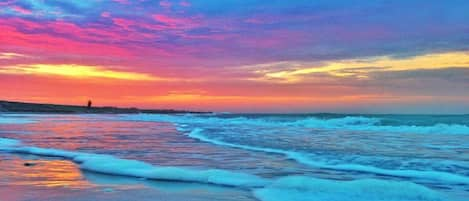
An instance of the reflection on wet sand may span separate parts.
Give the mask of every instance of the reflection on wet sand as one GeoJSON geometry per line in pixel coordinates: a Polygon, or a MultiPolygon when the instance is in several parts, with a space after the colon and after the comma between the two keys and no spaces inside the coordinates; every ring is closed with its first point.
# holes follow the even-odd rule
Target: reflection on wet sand
{"type": "Polygon", "coordinates": [[[34,201],[38,200],[87,201],[103,200],[124,201],[134,200],[147,201],[161,200],[168,201],[182,201],[189,197],[194,201],[204,201],[208,198],[215,198],[215,200],[237,201],[238,200],[253,201],[254,199],[250,193],[241,189],[223,187],[211,185],[192,183],[169,182],[137,179],[130,177],[124,177],[100,174],[91,172],[81,171],[75,163],[57,158],[49,158],[26,155],[20,155],[14,154],[0,153],[0,201],[34,201]]]}
{"type": "MultiPolygon", "coordinates": [[[[0,124],[0,137],[5,138],[18,139],[25,146],[60,149],[80,152],[112,155],[120,158],[137,160],[160,166],[178,166],[202,169],[208,167],[222,169],[249,169],[255,171],[271,173],[269,168],[250,168],[259,166],[264,167],[272,167],[274,163],[283,166],[291,167],[294,162],[281,160],[277,157],[255,153],[257,157],[265,158],[265,160],[254,160],[251,152],[240,150],[233,150],[225,151],[225,148],[214,146],[188,137],[176,129],[175,125],[169,123],[130,121],[123,121],[112,115],[29,115],[25,114],[15,116],[35,120],[34,123],[20,124],[0,124]],[[218,163],[229,159],[230,163],[218,163]]],[[[169,182],[105,175],[80,170],[78,164],[64,159],[0,152],[0,201],[40,201],[44,200],[79,201],[111,200],[116,201],[127,201],[131,200],[198,201],[214,200],[221,201],[251,201],[256,200],[250,190],[192,183],[178,182],[169,182]],[[28,167],[24,163],[32,163],[28,167]]]]}
{"type": "Polygon", "coordinates": [[[0,182],[8,182],[9,185],[22,185],[46,187],[63,187],[75,189],[79,189],[93,187],[95,185],[87,181],[83,176],[77,165],[72,162],[58,159],[54,160],[37,159],[31,160],[25,159],[15,156],[11,156],[7,159],[2,159],[0,162],[0,170],[2,173],[3,180],[0,180],[0,182]]]}

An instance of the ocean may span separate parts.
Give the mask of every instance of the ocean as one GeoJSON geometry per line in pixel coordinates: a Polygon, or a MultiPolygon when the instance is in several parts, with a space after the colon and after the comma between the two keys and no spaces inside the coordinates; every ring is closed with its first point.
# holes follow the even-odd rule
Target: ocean
{"type": "Polygon", "coordinates": [[[340,114],[221,114],[183,114],[179,115],[133,114],[105,115],[91,114],[69,115],[35,114],[0,114],[0,201],[59,200],[160,200],[190,201],[194,200],[247,201],[393,201],[469,201],[469,115],[362,115],[340,114]]]}

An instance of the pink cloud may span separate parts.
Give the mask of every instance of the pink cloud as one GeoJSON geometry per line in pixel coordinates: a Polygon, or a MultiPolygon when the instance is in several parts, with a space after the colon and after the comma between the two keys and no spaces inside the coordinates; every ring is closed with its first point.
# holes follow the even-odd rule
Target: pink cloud
{"type": "Polygon", "coordinates": [[[111,20],[118,26],[109,26],[103,27],[97,24],[88,24],[87,26],[83,27],[78,26],[75,24],[63,21],[50,22],[43,25],[56,33],[65,34],[74,38],[83,40],[87,41],[107,43],[111,42],[113,43],[118,42],[139,41],[145,41],[148,39],[154,39],[159,36],[156,34],[151,34],[142,32],[138,32],[134,31],[132,26],[139,26],[137,22],[130,20],[119,18],[114,18],[111,20]]]}
{"type": "Polygon", "coordinates": [[[181,18],[173,17],[166,15],[159,14],[155,14],[151,16],[154,17],[152,18],[159,22],[164,24],[169,28],[194,28],[200,26],[200,21],[193,18],[181,18]]]}
{"type": "Polygon", "coordinates": [[[258,18],[250,18],[245,20],[246,23],[255,24],[263,24],[267,22],[258,18]]]}
{"type": "Polygon", "coordinates": [[[5,6],[13,4],[16,0],[7,0],[3,2],[0,2],[0,6],[5,6]]]}
{"type": "Polygon", "coordinates": [[[107,18],[111,16],[109,12],[102,12],[101,15],[102,17],[107,18]]]}
{"type": "Polygon", "coordinates": [[[186,39],[195,39],[212,40],[217,40],[219,41],[231,39],[236,37],[236,34],[224,33],[216,33],[201,35],[193,35],[185,33],[181,33],[180,36],[186,39]]]}
{"type": "Polygon", "coordinates": [[[119,55],[124,56],[128,56],[129,54],[126,50],[117,47],[100,44],[84,42],[80,42],[73,40],[51,36],[47,34],[28,34],[17,31],[16,29],[8,26],[0,25],[0,29],[2,30],[2,34],[0,36],[0,44],[7,46],[13,46],[20,47],[33,50],[34,49],[48,52],[65,53],[75,54],[92,55],[112,55],[114,56],[119,55]]]}
{"type": "Polygon", "coordinates": [[[179,18],[162,15],[154,15],[156,21],[138,21],[130,19],[120,18],[109,18],[115,25],[106,25],[95,23],[82,24],[78,25],[74,23],[65,21],[47,21],[37,22],[19,18],[0,19],[0,44],[5,48],[10,48],[21,47],[20,52],[30,51],[33,54],[39,50],[41,55],[72,54],[79,54],[87,56],[109,56],[113,57],[118,56],[127,58],[145,55],[172,57],[200,51],[199,47],[195,48],[189,47],[175,47],[170,44],[160,46],[144,45],[159,38],[165,33],[169,33],[188,40],[224,40],[228,37],[233,37],[223,34],[209,34],[193,35],[185,33],[184,30],[193,27],[200,26],[201,24],[197,17],[187,18],[179,18]],[[153,30],[141,33],[141,29],[153,30]]]}
{"type": "Polygon", "coordinates": [[[19,18],[12,18],[8,19],[0,19],[0,24],[7,25],[11,25],[11,27],[16,27],[13,25],[20,25],[23,29],[30,30],[38,29],[42,27],[42,26],[37,23],[19,18]]]}
{"type": "MultiPolygon", "coordinates": [[[[117,25],[118,29],[113,31],[125,31],[126,33],[122,35],[131,36],[135,39],[140,38],[149,38],[154,39],[159,38],[159,32],[173,32],[173,34],[181,34],[178,29],[183,29],[187,27],[185,24],[181,24],[184,20],[178,21],[168,21],[173,24],[161,23],[150,23],[142,21],[137,21],[128,19],[120,18],[112,18],[113,24],[117,25]],[[141,28],[149,30],[156,31],[158,32],[149,33],[141,32],[137,31],[137,29],[143,29],[141,28]]],[[[110,31],[113,30],[110,28],[106,28],[110,31]]]]}
{"type": "Polygon", "coordinates": [[[159,5],[164,8],[170,8],[172,4],[168,1],[167,0],[163,0],[159,2],[159,5]]]}
{"type": "Polygon", "coordinates": [[[307,36],[302,32],[298,31],[282,30],[276,30],[278,31],[260,32],[255,35],[250,36],[247,38],[244,36],[238,36],[237,40],[240,45],[245,47],[256,48],[285,48],[295,44],[301,44],[307,36]]]}
{"type": "MultiPolygon", "coordinates": [[[[79,27],[71,23],[63,22],[60,21],[56,22],[47,23],[40,25],[36,23],[16,18],[11,19],[0,19],[0,30],[3,30],[0,34],[0,42],[3,46],[20,47],[32,50],[39,50],[47,52],[49,51],[53,52],[90,55],[117,55],[126,56],[130,55],[125,49],[115,46],[108,45],[83,41],[78,41],[72,38],[71,39],[62,37],[55,36],[51,33],[37,33],[31,34],[27,32],[19,31],[16,27],[20,25],[24,30],[36,30],[43,28],[58,33],[68,34],[78,38],[83,37],[83,39],[92,39],[84,37],[86,32],[94,32],[98,29],[87,30],[79,27]]],[[[95,37],[94,39],[98,39],[103,37],[95,37]]]]}
{"type": "Polygon", "coordinates": [[[186,7],[190,7],[191,5],[192,4],[186,1],[182,1],[178,4],[181,6],[186,7]]]}
{"type": "Polygon", "coordinates": [[[131,29],[129,27],[136,24],[135,23],[134,21],[121,18],[112,18],[114,24],[115,24],[127,30],[131,29]]]}
{"type": "Polygon", "coordinates": [[[112,0],[115,2],[122,4],[128,4],[129,3],[128,0],[112,0]]]}
{"type": "Polygon", "coordinates": [[[10,8],[17,12],[24,15],[31,15],[32,13],[33,12],[29,10],[21,7],[19,6],[13,6],[10,8]]]}
{"type": "Polygon", "coordinates": [[[184,23],[184,20],[178,19],[179,18],[174,18],[164,15],[159,14],[155,14],[154,16],[153,14],[153,18],[158,21],[166,24],[179,24],[184,23]]]}

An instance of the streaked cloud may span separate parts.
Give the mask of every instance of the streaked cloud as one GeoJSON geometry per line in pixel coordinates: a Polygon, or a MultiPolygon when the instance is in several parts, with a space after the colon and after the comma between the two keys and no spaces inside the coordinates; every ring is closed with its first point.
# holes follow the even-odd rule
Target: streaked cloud
{"type": "Polygon", "coordinates": [[[116,70],[106,69],[102,67],[94,66],[86,66],[74,64],[32,64],[28,65],[21,65],[9,66],[0,68],[0,73],[7,74],[16,74],[37,75],[60,76],[68,77],[73,78],[96,78],[119,79],[123,80],[144,81],[151,81],[164,80],[164,79],[153,76],[149,74],[132,72],[120,71],[116,70]]]}
{"type": "Polygon", "coordinates": [[[0,60],[3,59],[15,59],[29,57],[29,56],[22,54],[10,52],[0,52],[0,60]]]}
{"type": "Polygon", "coordinates": [[[33,12],[29,10],[19,6],[12,6],[11,9],[14,10],[14,11],[24,15],[31,15],[32,13],[33,12]]]}
{"type": "Polygon", "coordinates": [[[284,62],[268,64],[264,64],[249,66],[255,72],[262,75],[262,79],[275,81],[288,82],[300,82],[309,75],[316,74],[326,74],[337,77],[351,77],[365,79],[367,78],[369,73],[379,71],[402,71],[420,69],[438,69],[452,67],[469,68],[469,52],[447,52],[445,53],[436,53],[404,58],[399,58],[387,56],[333,61],[318,63],[290,62],[284,62]]]}

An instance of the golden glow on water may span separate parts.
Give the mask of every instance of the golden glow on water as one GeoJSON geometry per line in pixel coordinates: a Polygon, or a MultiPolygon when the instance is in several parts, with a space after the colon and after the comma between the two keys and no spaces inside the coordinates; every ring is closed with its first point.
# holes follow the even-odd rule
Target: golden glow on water
{"type": "Polygon", "coordinates": [[[96,186],[86,180],[85,180],[78,166],[72,162],[64,160],[23,160],[19,158],[15,158],[14,160],[8,161],[9,165],[5,164],[1,167],[10,166],[2,171],[2,176],[7,178],[9,180],[9,184],[18,185],[29,186],[52,187],[82,188],[84,188],[96,186]],[[26,163],[35,164],[28,166],[23,165],[26,163]]]}

